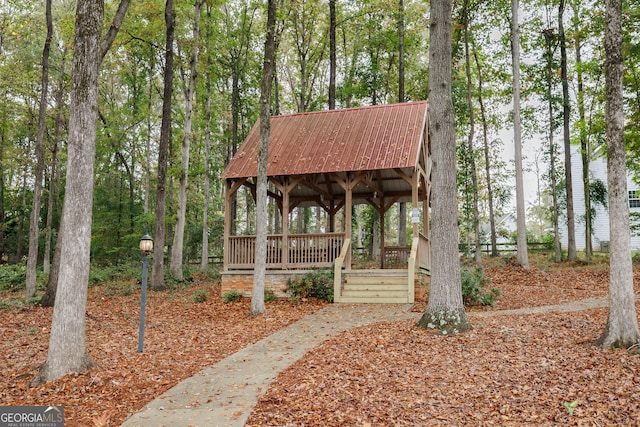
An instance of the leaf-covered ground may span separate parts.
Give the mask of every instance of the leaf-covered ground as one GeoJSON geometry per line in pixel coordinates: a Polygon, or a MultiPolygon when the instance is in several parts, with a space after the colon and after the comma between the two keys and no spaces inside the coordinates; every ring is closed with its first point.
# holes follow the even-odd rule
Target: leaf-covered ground
{"type": "MultiPolygon", "coordinates": [[[[414,327],[412,322],[385,323],[351,330],[324,343],[281,374],[273,383],[250,417],[249,425],[428,425],[640,425],[640,357],[625,351],[600,350],[592,345],[604,327],[607,310],[599,309],[573,313],[472,318],[474,329],[466,334],[443,338],[414,327]]],[[[268,315],[250,319],[248,302],[222,303],[217,285],[198,281],[188,288],[149,294],[144,353],[137,353],[139,296],[108,287],[91,287],[87,311],[87,338],[90,354],[98,366],[83,374],[73,375],[35,387],[27,386],[39,364],[46,359],[52,310],[36,307],[0,310],[0,405],[64,405],[67,426],[117,426],[130,414],[181,380],[273,332],[322,307],[319,302],[267,302],[268,315]],[[204,289],[208,294],[207,302],[194,302],[204,289]]],[[[585,266],[539,267],[526,271],[508,264],[487,267],[491,284],[502,292],[495,307],[469,309],[475,311],[532,307],[606,296],[608,283],[607,265],[585,266]]],[[[424,311],[426,300],[417,302],[414,311],[424,311]]],[[[0,298],[4,302],[20,296],[3,294],[0,298]]],[[[636,276],[636,291],[640,291],[640,276],[636,276]]]]}
{"type": "MultiPolygon", "coordinates": [[[[324,305],[313,301],[301,303],[283,301],[267,302],[268,315],[255,318],[248,317],[250,306],[248,300],[232,303],[222,303],[218,285],[197,282],[192,286],[161,292],[149,292],[143,353],[138,353],[139,292],[129,295],[120,295],[129,292],[109,287],[90,287],[86,319],[89,352],[97,366],[86,373],[70,376],[35,387],[28,386],[38,366],[46,360],[52,309],[37,307],[15,310],[0,310],[0,405],[61,405],[65,407],[65,427],[118,426],[130,415],[174,385],[208,366],[319,309],[324,305]],[[205,289],[208,295],[206,302],[195,303],[205,289]]],[[[0,296],[5,302],[20,295],[5,294],[0,296]]]]}
{"type": "MultiPolygon", "coordinates": [[[[483,318],[471,315],[473,330],[464,334],[445,337],[415,327],[413,321],[385,323],[353,329],[327,341],[277,377],[254,410],[248,422],[252,426],[527,426],[640,426],[640,356],[626,350],[599,349],[594,344],[606,322],[606,308],[569,313],[535,314],[483,318]]],[[[531,307],[568,302],[607,295],[608,273],[606,269],[573,265],[554,271],[528,271],[512,266],[487,268],[493,286],[501,289],[502,295],[493,310],[531,307]]],[[[640,275],[636,275],[636,291],[640,290],[640,275]]],[[[426,301],[416,304],[418,310],[424,310],[426,301]]]]}

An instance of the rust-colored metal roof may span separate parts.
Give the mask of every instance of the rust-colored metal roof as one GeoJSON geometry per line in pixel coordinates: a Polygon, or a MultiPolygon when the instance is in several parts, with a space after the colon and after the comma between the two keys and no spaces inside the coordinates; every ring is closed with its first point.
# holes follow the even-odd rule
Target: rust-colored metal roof
{"type": "MultiPolygon", "coordinates": [[[[329,173],[334,172],[378,170],[415,167],[418,163],[419,151],[427,118],[427,101],[288,115],[272,117],[268,163],[268,176],[278,176],[329,173]]],[[[258,120],[242,145],[223,173],[222,178],[243,178],[257,176],[257,162],[260,134],[258,120]]]]}

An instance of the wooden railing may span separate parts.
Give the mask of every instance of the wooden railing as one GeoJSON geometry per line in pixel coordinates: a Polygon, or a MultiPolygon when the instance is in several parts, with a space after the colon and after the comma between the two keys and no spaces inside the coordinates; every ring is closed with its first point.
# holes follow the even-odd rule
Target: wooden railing
{"type": "Polygon", "coordinates": [[[423,269],[430,270],[431,268],[431,250],[429,238],[425,236],[421,233],[419,233],[418,251],[418,255],[419,267],[423,269]]]}
{"type": "MultiPolygon", "coordinates": [[[[407,264],[412,251],[413,244],[410,246],[388,246],[384,247],[384,264],[385,268],[404,268],[409,264],[407,264]]],[[[420,233],[418,240],[417,254],[418,267],[426,269],[430,269],[430,256],[429,241],[427,237],[420,233]]]]}
{"type": "Polygon", "coordinates": [[[346,238],[340,252],[339,256],[335,259],[334,266],[334,302],[340,302],[342,289],[342,268],[346,258],[348,254],[351,249],[351,238],[346,238]]]}
{"type": "Polygon", "coordinates": [[[411,252],[411,246],[386,246],[383,248],[384,264],[385,268],[404,268],[407,264],[407,262],[411,252]]]}
{"type": "MultiPolygon", "coordinates": [[[[335,259],[339,256],[344,238],[344,233],[318,233],[314,234],[303,234],[289,235],[287,239],[287,248],[283,247],[283,235],[271,235],[267,237],[267,254],[266,265],[268,269],[304,268],[317,267],[331,267],[335,259]],[[285,248],[287,256],[285,260],[285,248]]],[[[230,236],[227,257],[226,269],[253,269],[255,262],[255,250],[256,236],[230,236]]]]}

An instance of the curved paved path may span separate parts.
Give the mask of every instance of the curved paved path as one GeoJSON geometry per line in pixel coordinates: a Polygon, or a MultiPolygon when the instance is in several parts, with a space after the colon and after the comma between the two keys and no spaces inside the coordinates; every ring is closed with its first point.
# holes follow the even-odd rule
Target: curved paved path
{"type": "MultiPolygon", "coordinates": [[[[178,384],[125,421],[122,427],[243,427],[259,397],[279,373],[298,360],[307,352],[325,340],[347,329],[379,322],[406,319],[418,319],[422,313],[410,312],[412,305],[344,304],[331,304],[321,310],[226,358],[178,384]]],[[[577,311],[608,306],[607,297],[562,304],[521,309],[467,313],[471,317],[485,317],[501,315],[516,315],[564,311],[577,311]]]]}

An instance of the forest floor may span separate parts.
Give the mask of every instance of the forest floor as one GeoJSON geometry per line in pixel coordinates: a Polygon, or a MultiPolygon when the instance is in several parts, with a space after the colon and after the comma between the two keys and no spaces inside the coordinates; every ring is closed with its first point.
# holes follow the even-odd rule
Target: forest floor
{"type": "MultiPolygon", "coordinates": [[[[321,344],[279,375],[272,383],[255,408],[247,425],[302,426],[466,425],[471,426],[640,425],[640,356],[627,350],[599,349],[594,344],[606,324],[606,307],[572,312],[537,313],[537,307],[608,296],[608,265],[602,262],[555,265],[541,258],[527,271],[501,258],[487,261],[486,274],[501,292],[494,307],[474,307],[467,309],[474,329],[464,334],[445,337],[414,327],[415,321],[386,322],[349,330],[321,344]],[[486,316],[498,311],[531,308],[532,314],[486,316]]],[[[10,307],[20,295],[0,293],[0,405],[64,405],[66,426],[119,426],[123,420],[180,381],[272,333],[325,306],[312,300],[294,302],[285,300],[267,303],[268,315],[249,318],[249,300],[225,304],[220,297],[219,284],[196,279],[190,286],[148,294],[145,353],[137,353],[139,306],[139,292],[131,292],[131,287],[91,286],[87,310],[87,340],[90,353],[97,366],[84,373],[72,375],[35,387],[28,387],[39,365],[46,359],[52,310],[39,307],[10,307]],[[198,303],[205,291],[208,298],[198,303]]],[[[423,299],[412,308],[418,318],[427,303],[423,299]]],[[[640,293],[640,271],[635,273],[635,290],[640,293]]]]}

